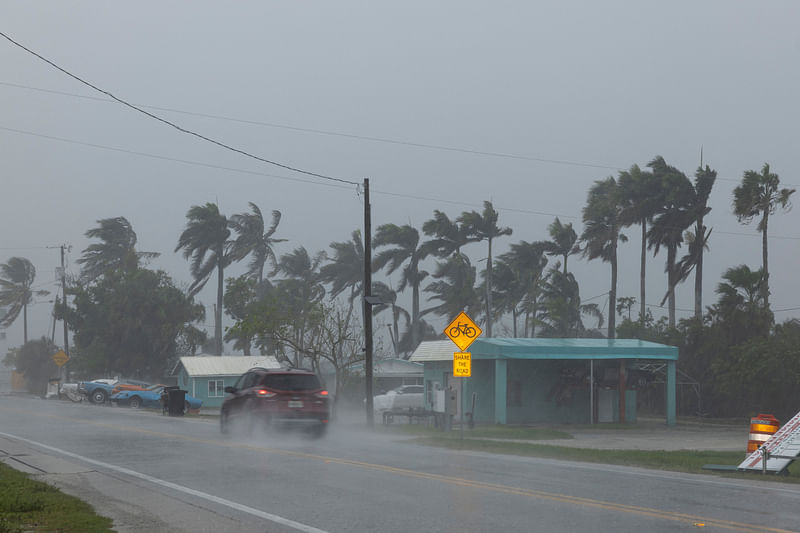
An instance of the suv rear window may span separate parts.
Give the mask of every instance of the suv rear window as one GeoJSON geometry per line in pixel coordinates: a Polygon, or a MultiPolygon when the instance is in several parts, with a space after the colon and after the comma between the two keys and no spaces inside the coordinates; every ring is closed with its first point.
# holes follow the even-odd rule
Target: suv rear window
{"type": "Polygon", "coordinates": [[[290,391],[300,391],[319,390],[321,387],[320,382],[317,376],[313,374],[266,374],[261,380],[261,385],[271,390],[290,391]]]}

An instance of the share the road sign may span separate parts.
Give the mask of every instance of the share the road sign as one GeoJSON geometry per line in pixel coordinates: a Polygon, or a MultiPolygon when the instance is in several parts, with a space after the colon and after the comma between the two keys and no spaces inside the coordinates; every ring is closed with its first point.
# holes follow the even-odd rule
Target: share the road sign
{"type": "Polygon", "coordinates": [[[471,377],[471,353],[466,352],[454,352],[453,371],[453,376],[460,377],[471,377]]]}
{"type": "Polygon", "coordinates": [[[458,346],[461,352],[465,351],[477,337],[481,335],[482,331],[472,320],[468,315],[462,311],[444,330],[445,335],[458,346]]]}

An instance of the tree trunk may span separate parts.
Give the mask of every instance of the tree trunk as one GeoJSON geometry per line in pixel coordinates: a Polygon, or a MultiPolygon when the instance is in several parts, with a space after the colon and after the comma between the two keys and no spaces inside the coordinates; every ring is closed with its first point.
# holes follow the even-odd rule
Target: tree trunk
{"type": "Polygon", "coordinates": [[[617,256],[617,240],[616,231],[615,234],[612,246],[611,267],[611,288],[609,294],[609,309],[608,332],[608,339],[615,339],[616,302],[616,292],[618,271],[617,256]]]}
{"type": "Polygon", "coordinates": [[[224,284],[223,254],[218,251],[218,279],[217,300],[217,304],[215,312],[215,341],[216,355],[222,355],[222,323],[223,290],[224,284]]]}
{"type": "Polygon", "coordinates": [[[672,244],[668,245],[668,260],[667,264],[668,284],[668,304],[669,328],[675,328],[675,297],[676,275],[675,258],[677,254],[677,246],[672,244]]]}
{"type": "Polygon", "coordinates": [[[695,286],[694,290],[695,302],[695,319],[702,319],[702,287],[703,265],[703,259],[704,253],[703,249],[705,234],[705,228],[701,219],[698,223],[696,232],[695,239],[699,239],[700,248],[695,267],[695,286]]]}
{"type": "Polygon", "coordinates": [[[28,340],[27,314],[27,304],[23,304],[23,326],[24,334],[23,341],[24,339],[24,344],[27,344],[28,340]]]}
{"type": "Polygon", "coordinates": [[[646,220],[643,219],[641,223],[642,229],[641,249],[640,266],[640,322],[643,327],[645,323],[646,308],[645,297],[646,290],[645,286],[646,270],[646,241],[647,225],[646,220]]]}
{"type": "Polygon", "coordinates": [[[768,209],[765,208],[763,220],[762,245],[763,282],[763,297],[765,310],[769,308],[769,282],[768,259],[768,239],[767,235],[768,227],[768,219],[769,213],[768,209]]]}
{"type": "Polygon", "coordinates": [[[488,245],[487,271],[486,282],[486,303],[487,325],[487,338],[492,338],[492,257],[492,239],[488,238],[488,245]]]}

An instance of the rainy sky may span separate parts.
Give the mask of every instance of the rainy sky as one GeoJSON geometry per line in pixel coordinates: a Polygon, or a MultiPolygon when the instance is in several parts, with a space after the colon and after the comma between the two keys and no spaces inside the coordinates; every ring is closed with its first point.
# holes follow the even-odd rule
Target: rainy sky
{"type": "MultiPolygon", "coordinates": [[[[30,258],[37,268],[37,287],[53,291],[30,308],[30,337],[48,336],[59,244],[70,244],[68,271],[77,273],[75,261],[89,242],[83,235],[98,219],[125,216],[138,234],[138,250],[162,253],[149,266],[166,270],[182,285],[190,281],[188,261],[173,252],[190,206],[216,201],[225,215],[245,212],[251,200],[265,213],[277,208],[284,215],[275,237],[290,239],[275,250],[283,255],[302,245],[313,254],[363,226],[363,198],[356,184],[370,178],[373,227],[389,222],[419,227],[439,208],[452,218],[490,199],[514,234],[497,242],[494,253],[502,253],[512,242],[547,239],[547,227],[556,216],[582,230],[581,213],[591,183],[659,155],[691,177],[701,160],[719,172],[705,225],[713,227],[705,269],[704,305],[717,301],[713,291],[725,269],[744,263],[755,269],[761,267],[761,241],[755,225],[740,225],[731,211],[732,192],[746,170],[759,170],[767,161],[786,187],[800,187],[800,160],[797,156],[800,82],[800,4],[794,0],[761,2],[719,1],[400,2],[344,1],[41,2],[7,0],[0,4],[0,32],[81,79],[180,126],[259,157],[341,180],[332,181],[295,173],[212,145],[121,105],[0,36],[0,227],[0,263],[15,255],[30,258]]],[[[800,315],[800,284],[797,280],[800,208],[774,216],[769,234],[771,301],[778,322],[800,315]]],[[[580,283],[582,298],[607,307],[609,265],[572,258],[569,265],[580,283]]],[[[618,296],[638,296],[638,227],[626,230],[632,241],[621,247],[618,296]]],[[[666,289],[663,253],[648,264],[648,304],[658,305],[666,289]]],[[[692,280],[677,290],[678,319],[692,314],[692,280]]],[[[465,251],[481,269],[486,244],[472,244],[465,251]]],[[[10,326],[6,346],[21,344],[22,323],[10,326]]],[[[213,281],[198,297],[209,307],[214,303],[213,281]]],[[[232,277],[244,272],[244,262],[227,270],[232,277]]],[[[445,318],[431,320],[437,329],[445,325],[445,318]]],[[[667,311],[651,306],[656,318],[667,311]]]]}

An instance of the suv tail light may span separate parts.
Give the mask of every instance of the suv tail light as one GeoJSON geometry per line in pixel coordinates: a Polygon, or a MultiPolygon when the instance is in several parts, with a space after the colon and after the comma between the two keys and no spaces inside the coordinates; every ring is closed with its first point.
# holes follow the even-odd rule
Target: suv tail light
{"type": "Polygon", "coordinates": [[[322,390],[315,394],[316,397],[327,399],[329,395],[329,392],[326,390],[322,390]]]}
{"type": "Polygon", "coordinates": [[[273,392],[266,389],[260,389],[256,392],[258,396],[264,398],[270,398],[276,396],[276,393],[273,392]]]}

